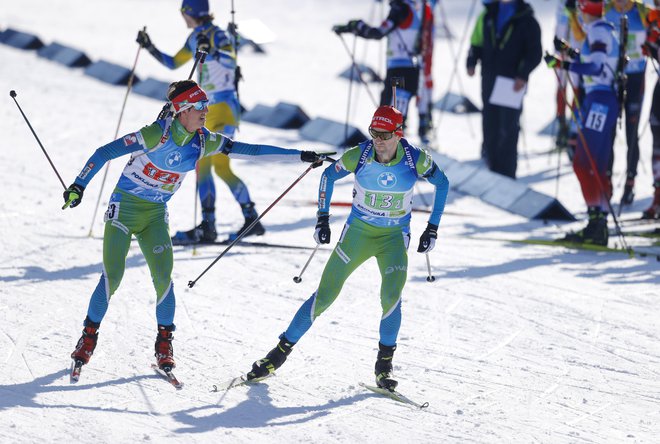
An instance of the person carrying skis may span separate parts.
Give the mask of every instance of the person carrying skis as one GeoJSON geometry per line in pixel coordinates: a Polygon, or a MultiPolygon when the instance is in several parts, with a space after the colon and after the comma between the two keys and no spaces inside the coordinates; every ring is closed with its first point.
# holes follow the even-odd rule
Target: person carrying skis
{"type": "Polygon", "coordinates": [[[372,27],[361,20],[352,20],[344,25],[335,25],[332,30],[337,34],[350,33],[366,39],[381,39],[387,36],[387,70],[384,82],[384,88],[381,94],[380,105],[392,105],[402,112],[405,120],[406,119],[411,98],[417,94],[418,90],[420,70],[418,57],[419,53],[419,36],[421,31],[422,17],[422,7],[421,2],[414,0],[391,0],[389,14],[379,27],[372,27]],[[396,98],[397,103],[392,104],[392,91],[391,86],[395,78],[403,79],[396,98]]]}
{"type": "MultiPolygon", "coordinates": [[[[642,219],[660,219],[660,77],[656,82],[653,93],[652,100],[650,118],[650,124],[652,135],[652,157],[651,161],[652,167],[654,192],[651,204],[642,214],[642,219]]],[[[660,7],[660,0],[654,0],[655,9],[650,10],[648,16],[648,28],[646,40],[643,48],[647,56],[652,59],[652,64],[658,74],[658,68],[660,40],[660,10],[656,8],[660,7]]]]}
{"type": "Polygon", "coordinates": [[[586,36],[581,51],[570,48],[573,53],[580,57],[578,62],[563,61],[552,55],[546,53],[545,60],[550,68],[567,70],[582,75],[586,94],[585,99],[578,112],[580,123],[577,148],[573,160],[573,167],[579,182],[588,210],[588,225],[578,232],[569,234],[563,239],[570,242],[607,245],[609,235],[607,226],[610,192],[607,171],[610,159],[619,107],[617,99],[617,67],[619,63],[619,43],[612,24],[603,19],[603,0],[578,0],[578,7],[581,13],[586,32],[586,36]]]}
{"type": "Polygon", "coordinates": [[[167,202],[179,188],[187,172],[194,170],[199,159],[211,156],[275,156],[281,159],[299,159],[305,162],[319,163],[323,157],[314,152],[289,149],[266,145],[254,145],[235,141],[220,133],[212,132],[203,126],[208,112],[209,99],[205,91],[193,79],[171,83],[167,95],[170,112],[168,116],[99,148],[89,159],[80,173],[64,193],[65,208],[79,206],[86,186],[107,161],[127,154],[131,155],[110,198],[105,217],[105,227],[103,247],[103,270],[98,284],[91,296],[82,334],[71,357],[80,366],[88,363],[96,346],[100,324],[106,313],[110,299],[121,282],[132,235],[136,237],[150,270],[157,296],[156,317],[158,323],[155,350],[158,367],[171,370],[175,366],[172,343],[174,329],[175,297],[171,274],[173,266],[172,242],[169,235],[167,202]]]}
{"type": "Polygon", "coordinates": [[[248,380],[263,378],[273,372],[283,364],[293,348],[314,322],[337,298],[346,279],[363,263],[370,258],[376,257],[382,279],[380,293],[382,315],[380,323],[378,351],[375,367],[376,382],[379,387],[394,391],[397,381],[392,378],[392,358],[397,345],[397,338],[401,320],[402,291],[407,277],[407,250],[410,238],[409,224],[411,216],[414,185],[418,179],[426,179],[436,187],[434,205],[426,227],[419,240],[418,253],[428,253],[434,248],[438,226],[443,212],[449,186],[447,178],[428,153],[412,145],[402,137],[403,114],[392,106],[380,106],[373,115],[369,131],[372,138],[346,151],[341,158],[325,169],[320,180],[316,229],[314,235],[317,244],[328,244],[330,240],[329,211],[335,181],[353,173],[355,177],[352,208],[336,246],[325,267],[318,288],[298,310],[288,327],[279,337],[279,343],[262,359],[255,362],[247,376],[248,380]]]}
{"type": "MultiPolygon", "coordinates": [[[[161,63],[171,69],[176,69],[192,59],[197,49],[209,54],[199,70],[198,82],[209,94],[210,103],[206,126],[211,130],[219,132],[233,138],[240,121],[240,106],[237,93],[236,60],[236,44],[228,33],[213,23],[214,16],[209,13],[208,0],[182,0],[181,14],[187,26],[193,29],[184,46],[172,57],[157,50],[146,31],[139,31],[137,41],[143,47],[161,63]]],[[[258,216],[246,185],[231,169],[229,157],[218,155],[201,159],[197,168],[198,191],[202,210],[202,220],[200,225],[188,231],[178,231],[172,239],[175,245],[202,242],[214,242],[217,237],[215,213],[216,191],[211,169],[226,183],[235,199],[241,207],[245,222],[238,232],[230,235],[230,240],[234,239],[251,225],[258,216]]],[[[247,235],[261,235],[266,231],[259,221],[247,235]]]]}

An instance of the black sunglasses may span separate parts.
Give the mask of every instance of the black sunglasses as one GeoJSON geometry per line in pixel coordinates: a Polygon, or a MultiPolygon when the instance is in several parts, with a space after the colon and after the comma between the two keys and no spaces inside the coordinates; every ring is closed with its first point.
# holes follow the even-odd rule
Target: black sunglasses
{"type": "Polygon", "coordinates": [[[370,127],[369,130],[369,134],[375,139],[385,140],[389,140],[393,137],[394,133],[394,131],[390,132],[385,132],[377,131],[370,127]]]}

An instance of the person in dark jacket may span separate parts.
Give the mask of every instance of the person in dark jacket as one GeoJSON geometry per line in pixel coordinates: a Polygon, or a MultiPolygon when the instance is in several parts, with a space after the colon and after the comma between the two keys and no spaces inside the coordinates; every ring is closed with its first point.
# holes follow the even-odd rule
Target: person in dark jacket
{"type": "Polygon", "coordinates": [[[492,171],[515,178],[517,165],[517,145],[520,126],[519,121],[522,108],[514,108],[493,104],[490,99],[497,77],[501,76],[513,80],[513,93],[526,88],[529,75],[540,62],[542,57],[540,26],[534,16],[531,6],[522,0],[484,0],[485,9],[478,19],[473,32],[467,63],[468,75],[474,76],[476,64],[481,61],[483,111],[482,116],[483,144],[482,155],[492,171]]]}

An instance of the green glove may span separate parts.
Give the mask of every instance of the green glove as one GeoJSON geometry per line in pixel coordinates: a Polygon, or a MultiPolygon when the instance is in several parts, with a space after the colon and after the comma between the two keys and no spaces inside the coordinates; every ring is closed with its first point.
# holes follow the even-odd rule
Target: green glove
{"type": "Polygon", "coordinates": [[[567,70],[570,66],[570,62],[563,61],[556,57],[547,53],[544,57],[544,59],[548,67],[555,69],[562,69],[567,70]]]}

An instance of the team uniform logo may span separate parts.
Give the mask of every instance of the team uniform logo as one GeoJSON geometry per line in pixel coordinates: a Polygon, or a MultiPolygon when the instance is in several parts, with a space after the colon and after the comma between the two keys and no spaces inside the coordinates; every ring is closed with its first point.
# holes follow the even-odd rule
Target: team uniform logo
{"type": "Polygon", "coordinates": [[[130,134],[125,136],[124,135],[123,141],[125,146],[129,146],[134,144],[138,142],[138,140],[135,134],[130,134]]]}
{"type": "Polygon", "coordinates": [[[85,166],[85,167],[81,172],[78,177],[81,179],[85,179],[88,175],[93,169],[95,165],[93,162],[90,162],[89,164],[85,166]]]}
{"type": "Polygon", "coordinates": [[[397,178],[396,177],[393,173],[389,172],[384,172],[379,175],[377,180],[380,186],[387,189],[387,188],[391,188],[395,186],[397,182],[397,178]]]}
{"type": "Polygon", "coordinates": [[[182,160],[182,156],[180,152],[178,151],[174,151],[167,156],[166,161],[167,165],[170,167],[176,167],[180,165],[182,160]]]}

